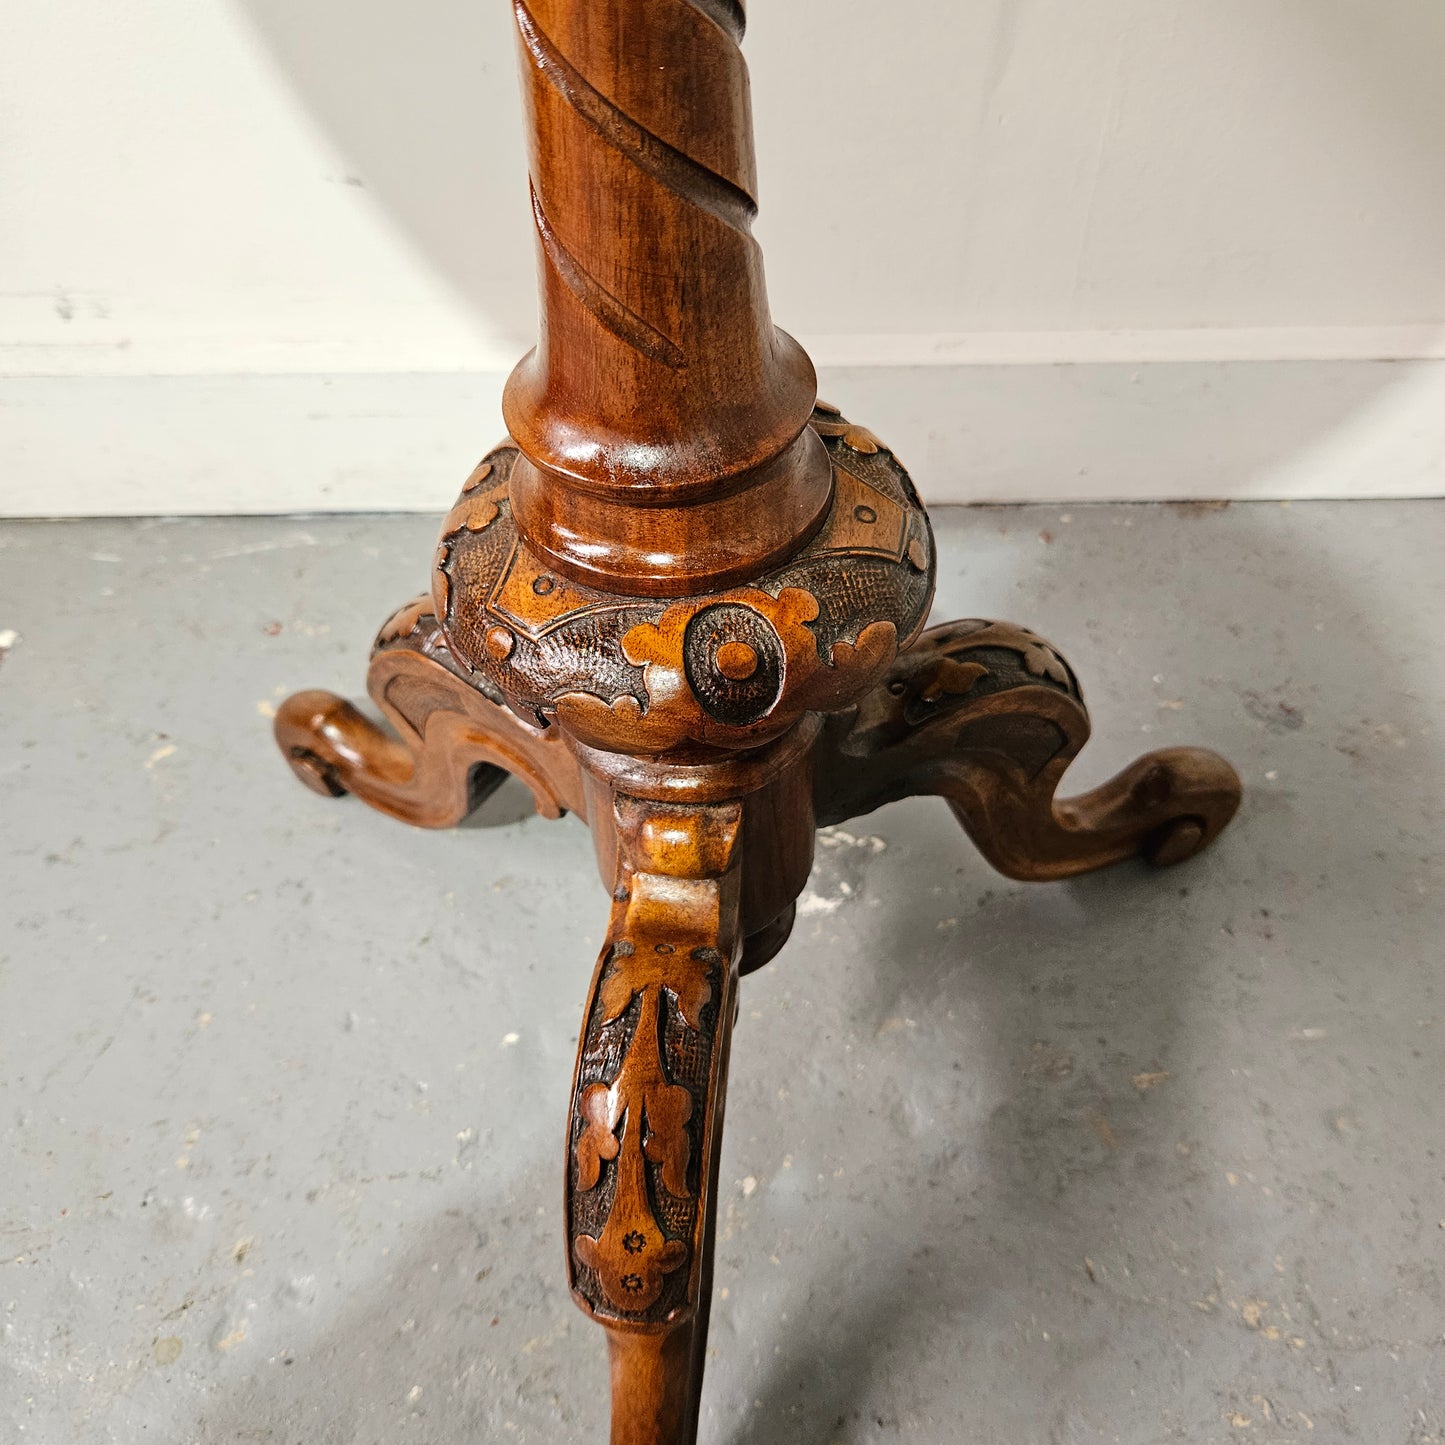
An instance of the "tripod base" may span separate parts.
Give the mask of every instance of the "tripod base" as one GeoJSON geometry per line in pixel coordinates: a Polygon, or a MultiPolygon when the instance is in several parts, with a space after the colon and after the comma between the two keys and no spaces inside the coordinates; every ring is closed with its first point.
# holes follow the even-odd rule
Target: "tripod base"
{"type": "MultiPolygon", "coordinates": [[[[609,1332],[613,1445],[690,1445],[695,1440],[711,1288],[716,1179],[738,978],[782,948],[811,868],[815,830],[917,793],[943,796],[988,862],[1014,879],[1058,880],[1135,857],[1175,865],[1212,843],[1238,808],[1242,787],[1230,764],[1205,749],[1175,748],[1144,756],[1106,784],[1078,797],[1057,797],[1062,776],[1089,736],[1088,717],[1073,669],[1035,633],[1003,622],[963,621],[925,631],[888,662],[878,640],[896,635],[893,622],[832,627],[841,640],[811,673],[784,658],[777,679],[766,678],[767,618],[792,648],[784,611],[809,624],[797,584],[667,604],[595,627],[601,604],[585,596],[568,612],[512,534],[498,528],[508,496],[484,462],[444,532],[439,587],[398,611],[377,637],[367,686],[393,730],[379,728],[343,698],[317,691],[293,695],[276,717],[276,739],[302,782],[325,795],[352,793],[379,810],[420,827],[454,826],[511,772],[527,783],[543,816],[575,812],[590,824],[613,907],[584,1012],[567,1136],[567,1266],[575,1300],[609,1332]],[[524,678],[517,686],[532,697],[547,666],[576,669],[585,651],[547,652],[566,626],[615,633],[626,665],[647,665],[648,705],[609,705],[572,687],[559,706],[530,709],[453,643],[460,635],[524,678]],[[523,648],[494,621],[518,574],[561,622],[523,648]],[[759,726],[755,746],[707,747],[697,735],[700,704],[733,729],[759,726]],[[808,704],[855,663],[866,685],[844,705],[808,704]],[[766,692],[783,700],[758,715],[788,719],[772,730],[740,711],[766,692]],[[669,639],[686,639],[681,664],[668,672],[669,639]],[[696,696],[683,696],[667,679],[686,674],[696,696]],[[458,592],[458,581],[484,575],[485,589],[458,592]],[[478,559],[470,572],[455,565],[469,547],[478,559]],[[790,714],[788,677],[803,679],[790,714]]],[[[906,479],[893,486],[874,438],[826,413],[819,435],[868,457],[875,494],[895,505],[894,527],[872,590],[855,604],[924,610],[931,587],[931,537],[906,479]]],[[[876,529],[882,505],[862,498],[856,479],[839,487],[851,514],[832,518],[793,571],[814,568],[814,591],[846,600],[858,528],[876,529]]]]}

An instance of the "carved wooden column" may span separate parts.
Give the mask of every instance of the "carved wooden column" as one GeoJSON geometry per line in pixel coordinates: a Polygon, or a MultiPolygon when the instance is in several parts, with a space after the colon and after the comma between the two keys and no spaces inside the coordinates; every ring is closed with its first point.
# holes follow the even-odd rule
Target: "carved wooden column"
{"type": "Polygon", "coordinates": [[[531,198],[538,238],[543,323],[538,348],[513,372],[503,405],[508,425],[524,456],[512,476],[513,513],[524,542],[573,581],[651,595],[685,595],[748,579],[790,554],[823,521],[832,473],[818,437],[806,429],[815,397],[815,372],[801,347],[773,326],[768,309],[761,253],[751,234],[756,185],[741,7],[723,0],[515,0],[531,141],[531,198]]]}
{"type": "Polygon", "coordinates": [[[924,632],[936,566],[928,519],[901,464],[875,436],[815,400],[814,370],[800,346],[772,325],[752,222],[755,187],[740,0],[514,0],[527,101],[542,307],[541,340],[510,378],[504,408],[511,436],[474,469],[443,526],[429,591],[398,610],[376,636],[368,684],[390,733],[329,692],[298,693],[280,709],[276,739],[299,777],[322,794],[352,793],[408,823],[443,828],[462,819],[510,771],[527,782],[545,816],[575,812],[591,825],[613,913],[586,1004],[566,1139],[566,1267],[577,1303],[606,1329],[613,1363],[612,1445],[688,1445],[695,1439],[711,1284],[715,1181],[738,979],[782,948],[811,865],[814,830],[914,792],[941,794],[994,866],[1018,878],[1059,879],[1135,856],[1176,864],[1212,842],[1237,808],[1240,782],[1224,760],[1197,748],[1154,753],[1082,798],[1056,799],[1059,780],[1089,734],[1077,677],[1053,647],[1023,627],[973,620],[924,632]]]}

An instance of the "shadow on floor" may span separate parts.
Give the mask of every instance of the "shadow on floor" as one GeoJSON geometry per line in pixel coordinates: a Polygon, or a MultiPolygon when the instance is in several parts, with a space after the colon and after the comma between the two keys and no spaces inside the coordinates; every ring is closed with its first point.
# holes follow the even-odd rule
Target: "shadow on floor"
{"type": "MultiPolygon", "coordinates": [[[[1439,1269],[1408,1271],[1426,1224],[1414,1200],[1439,1179],[1427,1154],[1439,1030],[1400,1052],[1405,1023],[1432,1014],[1439,959],[1412,935],[1443,857],[1419,801],[1445,792],[1438,724],[1413,690],[1410,626],[1335,553],[1303,545],[1276,508],[1231,521],[1185,516],[1129,579],[1101,549],[1090,588],[1152,583],[1211,538],[1230,541],[1198,611],[1149,620],[1148,644],[1121,658],[1090,642],[1091,622],[1064,628],[1033,615],[1070,605],[1058,596],[1018,618],[1053,636],[1113,717],[1157,718],[1147,744],[1202,741],[1233,757],[1247,777],[1245,811],[1212,855],[1161,876],[1140,866],[1033,890],[991,879],[939,802],[902,805],[861,826],[891,838],[864,887],[880,902],[833,915],[842,944],[807,936],[746,988],[724,1176],[769,1122],[780,1138],[837,1133],[851,1185],[771,1206],[762,1189],[746,1230],[719,1250],[732,1301],[716,1313],[702,1439],[737,1445],[823,1445],[892,1438],[957,1442],[1222,1441],[1255,1424],[1318,1442],[1405,1437],[1434,1408],[1420,1363],[1438,1348],[1439,1269]],[[1153,669],[1196,682],[1190,734],[1148,679],[1153,669]],[[811,994],[821,1011],[760,1022],[750,1045],[747,1010],[776,1008],[785,992],[811,994]],[[780,1282],[762,1261],[795,1241],[780,1282]],[[795,1078],[790,1103],[772,1103],[777,1076],[795,1078]],[[1347,1389],[1367,1365],[1378,1389],[1347,1389]]],[[[497,1212],[480,1177],[476,1209],[444,1217],[325,1333],[210,1404],[196,1425],[201,1440],[331,1441],[602,1440],[605,1414],[602,1338],[566,1301],[554,1212],[497,1212]],[[491,1273],[498,1249],[528,1264],[499,1287],[491,1273]]],[[[1087,781],[1127,759],[1119,734],[1085,750],[1087,781]]],[[[1396,561],[1400,600],[1425,578],[1429,548],[1396,561]]],[[[1014,592],[1049,598],[1049,557],[1014,592]]],[[[519,1186],[525,1199],[555,1193],[550,1171],[519,1186]]],[[[504,822],[519,804],[497,797],[504,822]]]]}

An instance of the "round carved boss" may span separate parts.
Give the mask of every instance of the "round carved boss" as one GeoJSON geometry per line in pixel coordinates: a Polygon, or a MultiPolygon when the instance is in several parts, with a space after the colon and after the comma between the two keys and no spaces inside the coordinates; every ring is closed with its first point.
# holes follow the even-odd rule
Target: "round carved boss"
{"type": "Polygon", "coordinates": [[[718,722],[743,727],[762,719],[777,703],[783,683],[783,647],[776,631],[758,611],[738,603],[719,603],[702,608],[688,623],[683,648],[686,677],[701,707],[718,722]]]}

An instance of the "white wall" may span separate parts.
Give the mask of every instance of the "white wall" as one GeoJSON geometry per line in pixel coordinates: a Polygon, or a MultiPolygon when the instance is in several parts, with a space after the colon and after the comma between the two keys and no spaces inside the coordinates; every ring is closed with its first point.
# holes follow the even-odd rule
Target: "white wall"
{"type": "MultiPolygon", "coordinates": [[[[770,284],[777,320],[811,345],[835,392],[877,424],[880,407],[933,499],[1006,496],[1403,494],[1445,490],[1445,120],[1445,5],[1438,0],[1092,0],[752,0],[750,37],[770,284]]],[[[6,0],[0,21],[0,510],[14,513],[445,504],[476,451],[494,437],[499,379],[531,341],[536,306],[507,0],[6,0]]]]}

